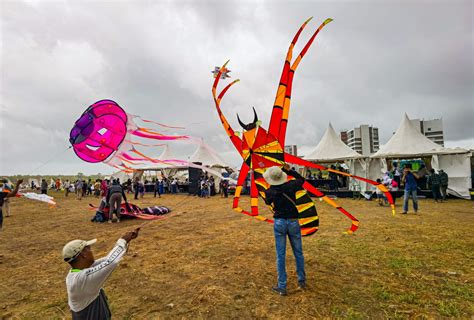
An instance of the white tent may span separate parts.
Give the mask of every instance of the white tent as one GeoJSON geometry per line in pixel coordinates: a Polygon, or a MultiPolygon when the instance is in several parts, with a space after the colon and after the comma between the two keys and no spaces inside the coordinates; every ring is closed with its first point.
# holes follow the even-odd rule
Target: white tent
{"type": "Polygon", "coordinates": [[[219,174],[223,168],[230,168],[231,166],[225,162],[220,157],[209,145],[205,144],[202,139],[198,147],[188,161],[195,163],[201,163],[201,165],[212,169],[207,172],[214,177],[215,182],[215,186],[216,192],[219,192],[219,187],[220,181],[222,176],[219,174]]]}
{"type": "Polygon", "coordinates": [[[231,166],[224,162],[214,150],[209,146],[202,141],[201,142],[198,147],[188,161],[193,162],[199,162],[204,166],[226,168],[231,166]]]}
{"type": "Polygon", "coordinates": [[[447,173],[449,178],[448,193],[460,197],[468,199],[470,198],[470,193],[469,189],[472,185],[471,166],[471,162],[472,152],[467,152],[462,154],[453,154],[433,155],[431,163],[432,168],[439,170],[442,169],[447,173]]]}
{"type": "MultiPolygon", "coordinates": [[[[342,161],[348,166],[351,173],[358,176],[366,177],[366,161],[363,156],[345,144],[340,138],[330,123],[329,123],[328,127],[322,138],[314,150],[304,157],[304,159],[313,162],[324,163],[342,161]]],[[[355,179],[350,182],[349,189],[366,190],[367,186],[364,182],[355,179]]]]}
{"type": "Polygon", "coordinates": [[[362,158],[363,156],[358,153],[354,150],[349,147],[340,139],[338,135],[330,123],[327,129],[321,140],[318,144],[314,150],[304,157],[304,159],[309,161],[316,162],[331,162],[339,160],[362,158]]]}
{"type": "Polygon", "coordinates": [[[371,156],[371,158],[382,158],[405,157],[418,157],[426,155],[440,154],[463,153],[468,151],[460,148],[452,149],[442,147],[429,139],[418,130],[410,121],[406,113],[405,114],[399,126],[394,135],[390,138],[388,142],[381,147],[376,153],[371,156]]]}
{"type": "MultiPolygon", "coordinates": [[[[151,180],[156,177],[161,176],[161,174],[157,174],[157,171],[159,171],[166,176],[175,176],[179,170],[187,170],[189,166],[183,166],[166,163],[155,163],[153,164],[137,168],[134,170],[133,179],[137,178],[137,177],[141,179],[144,176],[147,180],[151,180]]],[[[179,160],[174,155],[169,145],[165,145],[164,149],[161,154],[156,158],[161,161],[170,160],[179,160]]]]}
{"type": "Polygon", "coordinates": [[[132,178],[132,175],[130,174],[128,174],[122,171],[120,171],[113,173],[109,178],[109,180],[115,179],[119,179],[120,183],[123,183],[127,181],[127,180],[132,178]]]}
{"type": "Polygon", "coordinates": [[[387,169],[386,158],[411,158],[428,156],[432,156],[431,166],[435,169],[442,169],[448,174],[449,178],[448,192],[457,196],[461,196],[465,198],[469,198],[469,189],[471,185],[471,174],[470,161],[472,154],[469,150],[458,148],[445,148],[435,143],[422,134],[411,122],[406,114],[405,114],[397,130],[387,143],[380,148],[381,149],[369,158],[372,158],[370,165],[369,178],[375,180],[387,169]]]}

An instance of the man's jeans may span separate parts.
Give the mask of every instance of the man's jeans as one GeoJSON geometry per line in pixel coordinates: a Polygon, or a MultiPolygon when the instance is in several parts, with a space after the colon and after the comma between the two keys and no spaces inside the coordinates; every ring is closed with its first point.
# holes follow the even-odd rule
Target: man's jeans
{"type": "Polygon", "coordinates": [[[413,202],[413,206],[415,213],[418,209],[417,192],[417,190],[415,189],[413,190],[405,190],[404,193],[404,206],[403,208],[404,212],[408,212],[408,205],[409,197],[411,194],[413,202]]]}
{"type": "Polygon", "coordinates": [[[302,248],[302,239],[300,226],[297,219],[282,219],[276,218],[274,221],[274,230],[276,249],[278,280],[278,287],[282,289],[286,289],[287,278],[285,261],[286,255],[286,236],[288,235],[296,262],[296,268],[298,280],[300,282],[305,282],[304,259],[302,248]]]}

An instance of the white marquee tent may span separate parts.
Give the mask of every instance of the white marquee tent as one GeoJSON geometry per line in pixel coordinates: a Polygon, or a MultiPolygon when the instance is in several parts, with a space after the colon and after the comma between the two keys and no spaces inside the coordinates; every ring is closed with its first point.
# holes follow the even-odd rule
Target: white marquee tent
{"type": "Polygon", "coordinates": [[[330,123],[327,129],[321,140],[312,152],[311,152],[303,158],[308,161],[317,162],[332,162],[340,160],[363,158],[363,156],[354,150],[349,147],[340,139],[338,135],[330,123]]]}
{"type": "MultiPolygon", "coordinates": [[[[344,162],[351,173],[362,177],[366,177],[366,160],[363,156],[352,149],[344,143],[336,132],[331,124],[329,124],[327,129],[322,138],[314,150],[304,157],[305,160],[317,163],[323,163],[344,162]]],[[[364,182],[358,180],[352,179],[350,186],[351,189],[365,190],[367,187],[364,182]]]]}
{"type": "MultiPolygon", "coordinates": [[[[215,177],[217,186],[218,182],[222,168],[229,168],[230,166],[222,160],[218,154],[209,146],[201,140],[201,141],[193,154],[186,160],[190,163],[201,163],[201,165],[210,168],[209,173],[215,177]]],[[[180,180],[184,180],[187,176],[189,165],[177,165],[162,163],[157,163],[152,165],[136,168],[134,173],[134,177],[141,177],[145,174],[148,178],[153,176],[148,173],[160,171],[166,176],[170,176],[179,177],[180,180]]],[[[158,160],[179,160],[173,154],[169,146],[166,145],[164,150],[158,158],[158,160]]]]}
{"type": "Polygon", "coordinates": [[[369,167],[368,178],[373,179],[378,178],[387,168],[386,159],[402,159],[432,156],[431,166],[435,169],[442,169],[448,174],[449,178],[448,192],[454,195],[469,198],[469,189],[471,185],[471,161],[472,153],[468,150],[460,148],[445,148],[435,143],[422,134],[411,122],[406,114],[405,114],[397,130],[387,143],[381,147],[379,151],[372,155],[369,167]]]}
{"type": "Polygon", "coordinates": [[[193,162],[199,162],[204,166],[220,168],[227,168],[231,166],[225,162],[213,149],[202,141],[201,142],[198,147],[188,161],[193,162]]]}

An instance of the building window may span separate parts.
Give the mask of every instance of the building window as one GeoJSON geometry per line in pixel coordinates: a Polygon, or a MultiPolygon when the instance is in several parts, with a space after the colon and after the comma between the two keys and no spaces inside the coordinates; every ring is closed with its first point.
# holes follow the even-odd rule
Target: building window
{"type": "Polygon", "coordinates": [[[428,128],[428,131],[431,131],[431,128],[428,128]]]}

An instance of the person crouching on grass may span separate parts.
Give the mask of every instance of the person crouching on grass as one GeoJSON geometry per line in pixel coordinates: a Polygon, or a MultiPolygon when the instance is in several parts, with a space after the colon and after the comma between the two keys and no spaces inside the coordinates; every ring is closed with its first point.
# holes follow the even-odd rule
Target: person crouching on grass
{"type": "Polygon", "coordinates": [[[62,252],[64,261],[70,263],[71,269],[66,278],[66,282],[68,297],[68,303],[72,313],[72,320],[94,320],[111,319],[111,312],[108,304],[108,300],[102,287],[108,278],[118,265],[119,262],[126,252],[130,241],[138,236],[139,228],[133,231],[125,233],[116,243],[112,250],[106,257],[95,260],[90,246],[98,240],[94,239],[89,241],[81,240],[73,240],[67,243],[63,248],[62,252]]]}
{"type": "Polygon", "coordinates": [[[273,204],[274,216],[274,231],[277,261],[278,284],[271,289],[282,296],[287,296],[287,279],[285,258],[286,254],[286,237],[288,236],[295,258],[299,289],[306,289],[306,277],[304,267],[304,261],[301,230],[298,219],[299,214],[296,205],[296,192],[302,189],[305,179],[294,170],[290,170],[289,164],[285,164],[283,168],[276,166],[268,168],[262,176],[271,187],[265,191],[265,202],[268,206],[273,204]],[[296,180],[287,181],[287,174],[293,176],[296,180]]]}

